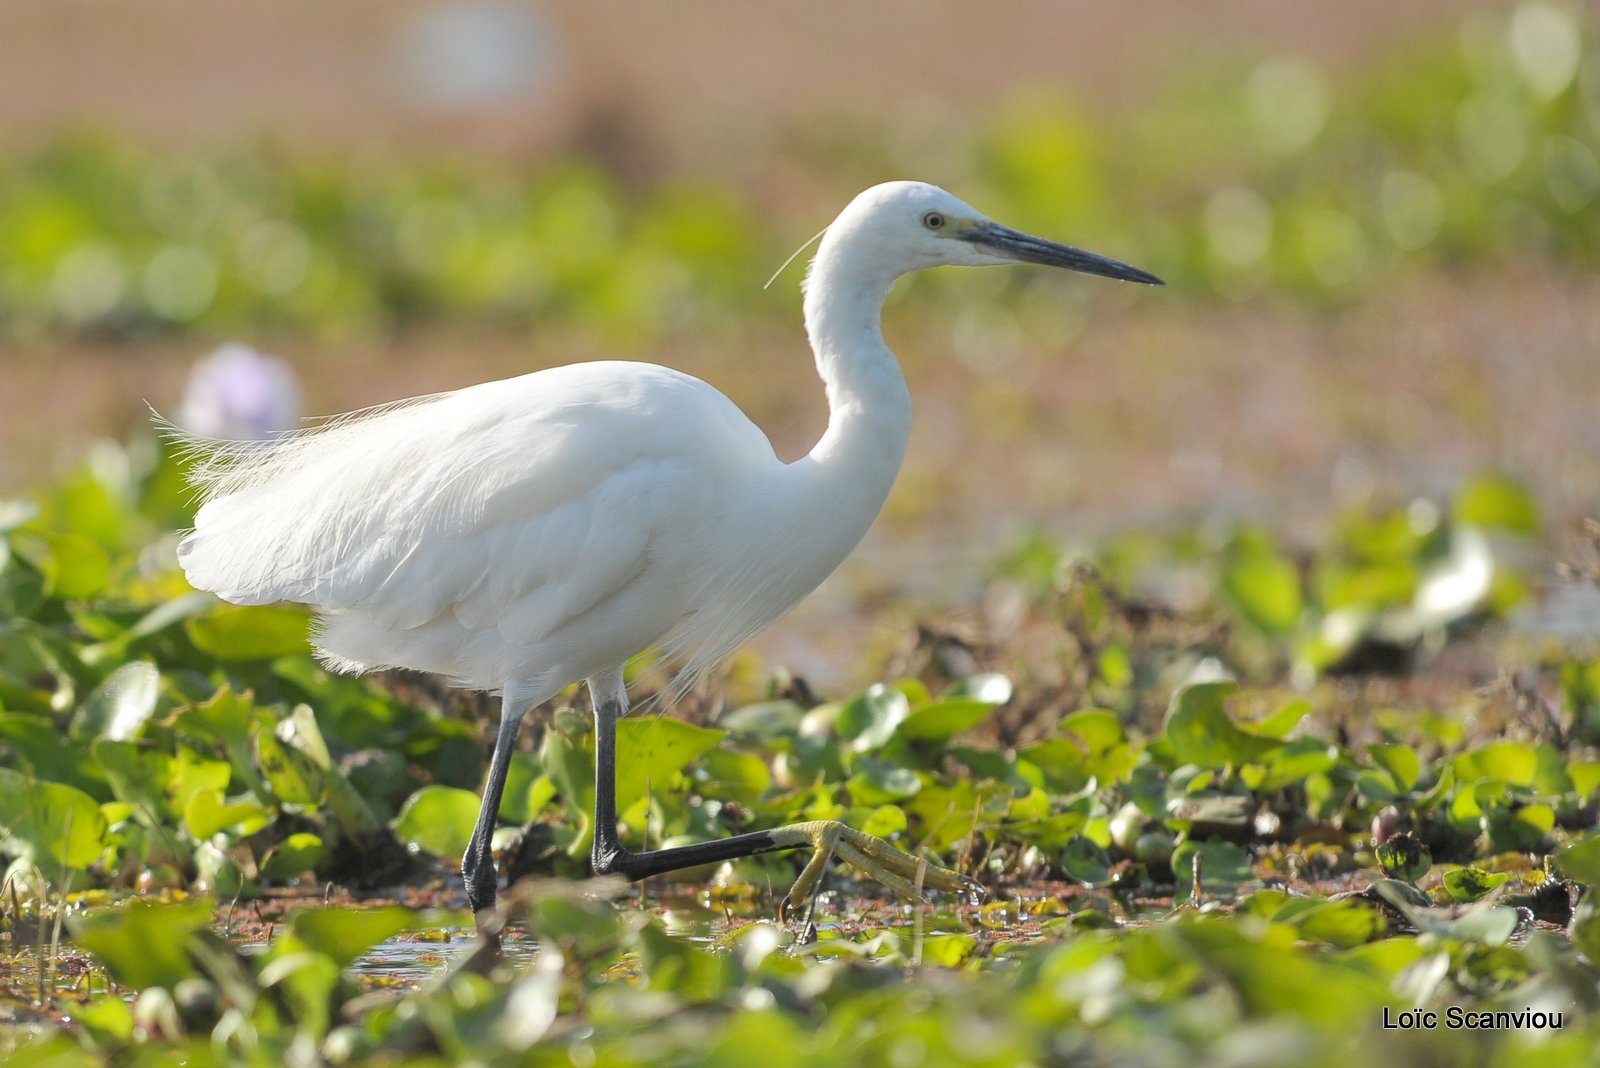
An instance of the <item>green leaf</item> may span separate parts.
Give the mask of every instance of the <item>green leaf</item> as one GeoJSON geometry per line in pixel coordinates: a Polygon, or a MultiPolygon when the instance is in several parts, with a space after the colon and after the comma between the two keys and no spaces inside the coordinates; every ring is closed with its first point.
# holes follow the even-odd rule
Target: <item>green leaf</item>
{"type": "Polygon", "coordinates": [[[1222,589],[1242,616],[1252,625],[1270,635],[1289,635],[1297,629],[1304,606],[1299,574],[1294,565],[1266,545],[1252,547],[1247,553],[1238,556],[1224,568],[1221,581],[1222,589]]]}
{"type": "Polygon", "coordinates": [[[1214,838],[1202,842],[1186,839],[1173,850],[1171,865],[1181,887],[1187,887],[1192,877],[1194,858],[1198,853],[1201,859],[1201,886],[1208,892],[1235,892],[1242,884],[1254,880],[1247,851],[1234,843],[1214,838]]]}
{"type": "Polygon", "coordinates": [[[1566,877],[1589,886],[1592,893],[1600,890],[1600,832],[1591,832],[1556,853],[1555,858],[1557,866],[1566,877]]]}
{"type": "Polygon", "coordinates": [[[1532,784],[1538,765],[1537,751],[1531,745],[1512,741],[1498,741],[1456,756],[1453,761],[1459,777],[1469,781],[1476,778],[1496,779],[1519,786],[1528,786],[1532,784]]]}
{"type": "Polygon", "coordinates": [[[1531,536],[1538,533],[1540,526],[1539,510],[1533,494],[1521,483],[1505,475],[1493,472],[1485,472],[1472,477],[1456,494],[1452,511],[1456,522],[1486,529],[1531,536]]]}
{"type": "Polygon", "coordinates": [[[1465,903],[1477,900],[1493,889],[1507,882],[1510,877],[1508,873],[1492,873],[1471,867],[1468,867],[1445,872],[1442,879],[1445,889],[1454,900],[1465,903]]]}
{"type": "Polygon", "coordinates": [[[206,929],[212,920],[212,901],[204,899],[178,904],[159,904],[135,900],[122,909],[108,909],[68,919],[77,941],[99,958],[119,985],[135,990],[176,986],[178,982],[195,974],[195,968],[185,949],[189,935],[206,929]]]}
{"type": "Polygon", "coordinates": [[[915,708],[895,729],[893,737],[901,741],[941,744],[982,722],[995,706],[991,703],[973,699],[951,699],[947,698],[915,708]]]}
{"type": "Polygon", "coordinates": [[[1313,775],[1327,772],[1339,765],[1340,751],[1338,747],[1311,736],[1303,736],[1288,742],[1265,756],[1266,774],[1256,788],[1265,792],[1275,791],[1292,784],[1301,782],[1313,775]]]}
{"type": "Polygon", "coordinates": [[[1597,907],[1594,896],[1590,895],[1577,906],[1568,928],[1574,947],[1579,950],[1591,965],[1600,965],[1600,907],[1597,907]]]}
{"type": "Polygon", "coordinates": [[[1115,713],[1104,709],[1090,708],[1071,713],[1058,723],[1057,729],[1060,733],[1076,736],[1090,754],[1101,753],[1123,741],[1124,733],[1121,723],[1115,713]]]}
{"type": "Polygon", "coordinates": [[[285,746],[272,731],[262,730],[254,734],[258,761],[262,776],[276,800],[284,804],[313,805],[320,803],[325,793],[325,778],[322,772],[312,761],[297,750],[285,746]]]}
{"type": "Polygon", "coordinates": [[[739,752],[715,746],[703,754],[702,761],[707,777],[701,789],[705,795],[725,800],[735,800],[745,804],[754,803],[764,795],[771,783],[771,772],[766,762],[753,753],[739,752]]]}
{"type": "Polygon", "coordinates": [[[117,669],[86,698],[73,718],[70,730],[72,736],[80,740],[103,737],[118,741],[128,741],[138,737],[155,711],[159,694],[160,678],[156,665],[143,661],[132,661],[117,669]]]}
{"type": "Polygon", "coordinates": [[[1020,749],[1017,754],[1019,764],[1024,763],[1037,769],[1044,777],[1046,786],[1056,793],[1073,794],[1086,787],[1090,778],[1089,759],[1077,742],[1067,738],[1050,738],[1020,749]]]}
{"type": "Polygon", "coordinates": [[[1166,717],[1165,736],[1179,762],[1210,769],[1227,764],[1238,765],[1259,760],[1263,755],[1279,746],[1279,741],[1241,730],[1229,718],[1225,709],[1225,700],[1237,687],[1231,680],[1192,684],[1173,694],[1166,717]]]}
{"type": "Polygon", "coordinates": [[[909,703],[901,691],[881,684],[875,684],[864,693],[847,702],[840,710],[837,722],[837,729],[840,739],[851,743],[852,748],[858,752],[868,752],[880,748],[889,741],[902,721],[909,715],[909,703]]]}
{"type": "Polygon", "coordinates": [[[105,550],[88,537],[71,533],[52,532],[39,535],[44,551],[36,562],[45,576],[50,596],[66,600],[78,600],[93,597],[103,591],[110,582],[110,559],[105,550]]]}
{"type": "Polygon", "coordinates": [[[107,824],[99,804],[92,797],[69,785],[35,780],[9,768],[0,768],[0,834],[4,835],[0,848],[40,868],[48,880],[57,878],[62,867],[82,869],[97,860],[103,847],[107,824]]]}
{"type": "Polygon", "coordinates": [[[908,824],[904,811],[898,806],[890,804],[877,806],[859,828],[862,832],[883,839],[889,839],[906,831],[908,824]]]}
{"type": "Polygon", "coordinates": [[[766,739],[797,734],[805,714],[800,705],[792,701],[782,700],[748,705],[719,718],[719,724],[735,734],[757,739],[766,739]]]}
{"type": "Polygon", "coordinates": [[[20,713],[0,713],[0,743],[10,749],[10,759],[37,779],[60,782],[75,786],[102,801],[110,799],[111,794],[103,773],[84,746],[73,742],[46,718],[20,713]]]}
{"type": "Polygon", "coordinates": [[[90,750],[94,760],[104,773],[116,798],[132,806],[143,823],[153,825],[173,815],[166,789],[173,776],[174,757],[158,750],[142,748],[135,743],[100,738],[91,743],[90,750]]]}
{"type": "Polygon", "coordinates": [[[1287,738],[1288,734],[1313,710],[1310,701],[1301,698],[1288,701],[1268,716],[1252,725],[1252,729],[1259,734],[1281,740],[1287,738]]]}
{"type": "Polygon", "coordinates": [[[298,911],[289,920],[288,938],[318,954],[331,959],[338,968],[346,967],[374,946],[416,924],[418,916],[410,910],[397,905],[374,908],[328,907],[298,911]]]}
{"type": "Polygon", "coordinates": [[[971,955],[977,944],[976,935],[962,932],[928,936],[921,942],[921,960],[923,964],[949,968],[957,967],[971,955]]]}
{"type": "Polygon", "coordinates": [[[1352,899],[1337,901],[1320,901],[1300,912],[1291,921],[1303,940],[1327,944],[1343,949],[1365,944],[1384,935],[1388,926],[1381,913],[1375,908],[1352,899]]]}
{"type": "Polygon", "coordinates": [[[184,823],[195,841],[203,841],[224,830],[231,829],[235,835],[242,837],[256,833],[271,823],[272,813],[253,801],[226,802],[220,789],[202,788],[192,792],[184,808],[184,823]]]}
{"type": "Polygon", "coordinates": [[[1414,884],[1428,872],[1432,865],[1431,851],[1420,839],[1407,831],[1392,836],[1374,847],[1374,852],[1381,868],[1390,877],[1414,884]]]}
{"type": "Polygon", "coordinates": [[[173,722],[177,731],[191,738],[221,745],[239,782],[248,785],[261,801],[271,800],[270,793],[257,770],[251,751],[251,740],[260,723],[267,718],[248,695],[240,695],[227,688],[222,688],[207,702],[180,711],[173,722]]]}
{"type": "Polygon", "coordinates": [[[1103,848],[1085,836],[1079,834],[1068,842],[1060,857],[1060,867],[1070,878],[1087,885],[1101,885],[1109,879],[1111,861],[1103,848]]]}
{"type": "Polygon", "coordinates": [[[625,719],[617,723],[617,811],[625,812],[645,796],[648,790],[662,791],[671,779],[690,763],[713,748],[727,735],[726,731],[698,727],[666,716],[650,716],[625,719]]]}
{"type": "Polygon", "coordinates": [[[1401,745],[1375,744],[1368,747],[1367,752],[1375,764],[1389,773],[1394,782],[1402,792],[1411,790],[1420,778],[1422,767],[1421,759],[1412,747],[1401,745]]]}
{"type": "Polygon", "coordinates": [[[863,805],[880,805],[909,798],[921,790],[922,782],[918,775],[910,769],[863,758],[856,766],[856,772],[846,784],[855,803],[863,805]]]}
{"type": "Polygon", "coordinates": [[[536,804],[535,786],[542,781],[545,785],[540,789],[549,789],[553,795],[554,789],[543,775],[543,770],[536,754],[523,750],[513,752],[507,775],[505,790],[499,817],[505,822],[512,824],[523,824],[529,822],[549,798],[545,797],[536,804]]]}
{"type": "Polygon", "coordinates": [[[220,660],[235,661],[269,660],[284,656],[309,652],[309,618],[303,609],[286,606],[257,606],[247,607],[222,605],[205,615],[189,618],[186,622],[187,635],[198,650],[220,660]]]}
{"type": "Polygon", "coordinates": [[[444,786],[428,785],[415,792],[405,803],[392,825],[399,838],[411,849],[445,859],[459,859],[466,851],[480,806],[480,799],[470,791],[444,786]]]}
{"type": "Polygon", "coordinates": [[[268,852],[259,865],[260,875],[264,878],[282,881],[290,880],[305,872],[312,871],[320,861],[323,851],[323,843],[321,837],[308,832],[298,832],[289,836],[268,852]]]}

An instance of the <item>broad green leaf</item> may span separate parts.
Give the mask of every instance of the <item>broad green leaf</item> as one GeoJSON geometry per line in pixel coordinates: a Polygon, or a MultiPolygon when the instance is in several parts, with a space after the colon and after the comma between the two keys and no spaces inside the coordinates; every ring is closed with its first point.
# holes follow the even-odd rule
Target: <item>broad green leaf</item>
{"type": "Polygon", "coordinates": [[[0,743],[10,750],[10,759],[37,779],[66,783],[81,789],[103,802],[112,796],[102,771],[84,746],[73,741],[44,717],[18,713],[0,713],[0,743]]]}
{"type": "Polygon", "coordinates": [[[58,878],[62,868],[84,868],[98,859],[108,827],[99,804],[92,797],[69,785],[35,780],[9,768],[0,768],[0,849],[39,867],[50,881],[58,878]]]}
{"type": "Polygon", "coordinates": [[[255,734],[257,761],[265,781],[276,800],[284,804],[313,805],[321,801],[325,792],[325,778],[321,770],[300,752],[284,745],[272,731],[262,730],[255,734]]]}
{"type": "Polygon", "coordinates": [[[70,733],[74,738],[82,740],[103,737],[118,741],[128,741],[138,737],[155,711],[159,694],[160,678],[156,665],[143,661],[133,661],[117,669],[86,698],[73,718],[70,733]]]}
{"type": "Polygon", "coordinates": [[[522,824],[532,819],[544,802],[533,805],[535,784],[542,780],[548,785],[548,779],[544,777],[537,755],[525,750],[518,750],[513,752],[508,769],[505,791],[499,816],[505,823],[522,824]]]}
{"type": "Polygon", "coordinates": [[[946,785],[938,784],[924,787],[901,805],[915,825],[917,839],[936,850],[941,850],[966,841],[973,833],[982,814],[978,789],[970,780],[958,779],[946,785]]]}
{"type": "Polygon", "coordinates": [[[242,606],[221,605],[209,613],[186,619],[186,629],[191,641],[200,651],[220,660],[235,661],[271,660],[283,656],[308,652],[309,618],[303,609],[285,606],[242,606]]]}
{"type": "Polygon", "coordinates": [[[323,853],[323,843],[320,837],[307,831],[292,834],[268,852],[259,865],[260,875],[264,878],[282,881],[289,880],[305,872],[312,871],[320,861],[323,853]]]}
{"type": "Polygon", "coordinates": [[[1368,747],[1367,752],[1377,766],[1387,771],[1400,791],[1409,791],[1415,786],[1421,774],[1422,766],[1421,759],[1412,747],[1401,745],[1375,744],[1368,747]]]}
{"type": "Polygon", "coordinates": [[[1474,901],[1482,897],[1491,890],[1506,883],[1510,877],[1508,873],[1492,873],[1471,867],[1446,871],[1441,879],[1446,890],[1454,900],[1465,903],[1474,901]]]}
{"type": "Polygon", "coordinates": [[[142,821],[150,823],[182,819],[192,794],[209,789],[219,794],[226,789],[232,775],[228,763],[208,760],[186,746],[179,745],[173,754],[136,743],[100,738],[91,743],[91,751],[106,775],[117,798],[134,806],[142,821]]]}
{"type": "Polygon", "coordinates": [[[922,781],[913,770],[863,758],[855,764],[856,771],[847,784],[851,796],[856,804],[877,806],[911,797],[922,788],[922,781]]]}
{"type": "Polygon", "coordinates": [[[1311,907],[1298,913],[1291,921],[1302,939],[1331,945],[1345,949],[1364,944],[1385,935],[1388,923],[1378,909],[1355,900],[1346,899],[1341,901],[1318,901],[1311,907]]]}
{"type": "Polygon", "coordinates": [[[943,743],[982,722],[995,707],[992,703],[972,699],[943,699],[914,709],[896,726],[893,737],[903,741],[922,743],[943,743]]]}
{"type": "Polygon", "coordinates": [[[909,716],[909,703],[903,693],[891,687],[876,683],[864,693],[844,704],[839,713],[837,724],[838,735],[858,752],[867,752],[880,748],[888,742],[901,722],[909,716]]]}
{"type": "Polygon", "coordinates": [[[420,789],[407,800],[393,823],[393,828],[400,839],[411,849],[449,860],[459,859],[466,851],[480,806],[479,797],[469,791],[430,784],[420,789]]]}
{"type": "Polygon", "coordinates": [[[1046,850],[1065,849],[1084,829],[1089,817],[1082,811],[1070,811],[1025,821],[1008,827],[1007,831],[1021,839],[1046,850]]]}
{"type": "Polygon", "coordinates": [[[1089,753],[1100,753],[1121,742],[1125,736],[1122,725],[1115,713],[1104,709],[1085,709],[1070,714],[1062,719],[1057,726],[1058,733],[1077,736],[1089,753]]]}
{"type": "Polygon", "coordinates": [[[1524,485],[1505,475],[1493,472],[1484,472],[1475,476],[1459,489],[1455,496],[1452,512],[1456,522],[1486,529],[1531,536],[1537,534],[1540,527],[1539,509],[1532,493],[1524,485]]]}
{"type": "Polygon", "coordinates": [[[781,700],[748,705],[719,718],[719,725],[736,734],[758,739],[767,739],[797,734],[806,711],[793,701],[781,700]]]}
{"type": "Polygon", "coordinates": [[[1589,887],[1592,895],[1600,891],[1600,832],[1592,832],[1556,852],[1556,864],[1564,875],[1589,887]]]}
{"type": "Polygon", "coordinates": [[[1215,839],[1199,842],[1187,839],[1177,845],[1173,852],[1171,865],[1180,887],[1188,887],[1192,878],[1194,859],[1197,854],[1201,860],[1201,885],[1204,890],[1215,893],[1237,891],[1243,883],[1252,882],[1255,877],[1251,869],[1248,855],[1243,848],[1231,842],[1215,839]]]}
{"type": "Polygon", "coordinates": [[[1225,709],[1225,700],[1237,687],[1230,680],[1192,684],[1173,694],[1166,717],[1165,736],[1179,762],[1212,768],[1227,764],[1237,765],[1256,761],[1280,744],[1277,740],[1241,730],[1229,718],[1225,709]]]}
{"type": "Polygon", "coordinates": [[[1266,545],[1260,545],[1240,554],[1224,568],[1221,581],[1222,589],[1243,617],[1256,628],[1270,635],[1289,635],[1296,630],[1304,607],[1299,574],[1295,566],[1266,545]]]}
{"type": "Polygon", "coordinates": [[[1568,928],[1574,947],[1582,953],[1592,966],[1600,964],[1600,909],[1592,894],[1578,905],[1568,928]]]}
{"type": "Polygon", "coordinates": [[[297,911],[289,920],[287,938],[332,960],[338,968],[344,968],[377,944],[415,925],[418,917],[411,910],[398,906],[384,906],[376,908],[327,907],[297,911]]]}
{"type": "Polygon", "coordinates": [[[924,965],[953,968],[959,965],[971,955],[977,944],[977,937],[972,934],[963,932],[929,936],[921,942],[921,960],[924,965]]]}
{"type": "Polygon", "coordinates": [[[1495,779],[1520,786],[1531,786],[1538,767],[1538,758],[1534,747],[1515,741],[1496,741],[1457,756],[1453,760],[1459,777],[1466,780],[1482,778],[1495,779]]]}
{"type": "Polygon", "coordinates": [[[858,829],[867,834],[886,839],[902,833],[907,829],[907,817],[900,807],[890,804],[885,804],[877,807],[860,825],[858,829]]]}
{"type": "Polygon", "coordinates": [[[1432,856],[1429,847],[1414,835],[1408,832],[1393,835],[1383,842],[1374,846],[1374,854],[1385,874],[1396,879],[1415,884],[1432,868],[1432,856]]]}
{"type": "Polygon", "coordinates": [[[1264,757],[1266,773],[1255,788],[1268,792],[1276,791],[1292,784],[1299,783],[1314,775],[1330,771],[1339,765],[1340,751],[1338,747],[1311,736],[1303,736],[1287,742],[1264,757]]]}
{"type": "Polygon", "coordinates": [[[235,835],[242,837],[256,833],[271,823],[272,813],[253,801],[226,802],[220,790],[202,787],[191,794],[184,808],[184,823],[195,841],[203,841],[224,830],[231,829],[235,835]]]}
{"type": "Polygon", "coordinates": [[[617,724],[617,807],[619,812],[626,811],[646,795],[647,790],[662,791],[671,779],[690,763],[713,748],[727,735],[726,731],[698,727],[666,716],[649,716],[624,719],[617,724]]]}
{"type": "Polygon", "coordinates": [[[237,694],[230,689],[222,688],[209,701],[181,710],[173,723],[179,732],[194,739],[221,745],[239,782],[247,785],[263,801],[271,800],[271,794],[262,780],[252,756],[251,741],[260,723],[267,719],[266,713],[257,708],[250,696],[237,694]]]}
{"type": "Polygon", "coordinates": [[[1051,738],[1022,748],[1017,754],[1018,760],[1037,769],[1045,778],[1045,785],[1057,794],[1073,794],[1085,788],[1090,780],[1089,760],[1083,749],[1076,741],[1066,738],[1051,738]]]}
{"type": "Polygon", "coordinates": [[[766,792],[771,782],[771,773],[767,763],[755,754],[730,750],[719,746],[706,751],[701,758],[708,779],[701,788],[704,794],[726,800],[736,800],[746,804],[755,802],[766,792]]]}
{"type": "Polygon", "coordinates": [[[1300,698],[1288,701],[1265,718],[1252,724],[1251,729],[1258,734],[1282,740],[1287,738],[1290,732],[1311,712],[1312,706],[1308,700],[1300,698]]]}
{"type": "Polygon", "coordinates": [[[41,551],[33,559],[44,575],[51,596],[65,600],[76,600],[94,597],[105,589],[110,580],[110,559],[104,548],[81,534],[51,532],[37,535],[41,551]]]}
{"type": "Polygon", "coordinates": [[[1078,835],[1068,842],[1059,859],[1060,868],[1073,880],[1088,885],[1100,885],[1108,880],[1110,872],[1110,860],[1104,849],[1084,835],[1078,835]]]}
{"type": "Polygon", "coordinates": [[[173,815],[166,789],[172,777],[174,758],[166,753],[153,749],[143,749],[135,743],[101,738],[91,743],[91,752],[95,761],[104,773],[116,798],[131,805],[141,822],[153,825],[173,815]]]}
{"type": "Polygon", "coordinates": [[[186,941],[192,933],[206,929],[212,920],[213,903],[204,899],[178,904],[159,904],[135,900],[120,908],[103,910],[68,919],[78,942],[101,959],[118,984],[137,991],[159,986],[172,989],[178,982],[195,974],[195,967],[186,951],[186,941]]]}

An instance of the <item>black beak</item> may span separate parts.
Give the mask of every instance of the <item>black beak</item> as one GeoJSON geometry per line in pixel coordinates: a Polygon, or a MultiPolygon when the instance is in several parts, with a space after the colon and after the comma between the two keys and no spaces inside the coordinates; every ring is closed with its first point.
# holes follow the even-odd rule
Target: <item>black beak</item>
{"type": "Polygon", "coordinates": [[[992,223],[985,223],[971,228],[958,236],[1000,257],[1010,260],[1044,265],[1126,281],[1152,285],[1164,285],[1163,280],[1149,273],[1119,261],[1080,249],[1042,239],[992,223]]]}

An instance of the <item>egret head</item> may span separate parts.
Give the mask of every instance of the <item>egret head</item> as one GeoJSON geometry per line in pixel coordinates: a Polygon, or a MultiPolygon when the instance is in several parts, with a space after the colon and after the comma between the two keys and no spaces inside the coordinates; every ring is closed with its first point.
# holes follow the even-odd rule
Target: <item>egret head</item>
{"type": "Polygon", "coordinates": [[[849,245],[849,256],[897,275],[918,269],[946,265],[985,266],[1013,263],[1034,263],[1145,284],[1162,285],[1162,279],[1129,265],[1073,247],[1045,240],[999,225],[940,188],[922,182],[898,181],[877,185],[859,194],[827,229],[822,248],[849,245]]]}

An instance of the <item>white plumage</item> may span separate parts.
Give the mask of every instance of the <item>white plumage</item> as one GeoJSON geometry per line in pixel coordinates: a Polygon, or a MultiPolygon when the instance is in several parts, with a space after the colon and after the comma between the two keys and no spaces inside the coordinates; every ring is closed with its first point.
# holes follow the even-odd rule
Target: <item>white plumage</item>
{"type": "MultiPolygon", "coordinates": [[[[233,445],[217,451],[197,475],[208,496],[178,554],[191,583],[242,605],[292,601],[315,605],[323,617],[316,644],[330,665],[351,672],[399,665],[442,673],[468,686],[496,690],[514,676],[551,676],[557,688],[616,663],[662,639],[680,623],[701,643],[733,630],[743,634],[771,620],[741,618],[727,585],[733,568],[753,561],[783,516],[762,506],[762,489],[786,473],[765,438],[724,396],[692,377],[655,365],[606,362],[561,367],[376,411],[263,445],[233,445]],[[731,539],[731,521],[765,511],[770,521],[731,539]],[[685,608],[718,616],[697,621],[685,608]]],[[[756,598],[742,613],[767,614],[766,598],[756,598]]]]}
{"type": "MultiPolygon", "coordinates": [[[[924,266],[1032,261],[1142,282],[1158,280],[1129,266],[999,227],[944,191],[921,183],[896,181],[858,195],[825,233],[807,279],[804,318],[831,409],[828,430],[808,456],[788,465],[778,460],[765,436],[724,395],[690,376],[648,363],[600,362],[561,367],[359,413],[266,443],[224,443],[187,439],[204,502],[178,556],[192,584],[239,604],[305,602],[319,613],[316,647],[326,662],[344,672],[398,666],[437,672],[469,687],[503,690],[502,728],[466,873],[474,906],[494,899],[487,845],[520,715],[577,679],[589,679],[600,716],[600,764],[609,761],[609,726],[625,703],[620,668],[629,657],[653,645],[681,661],[692,680],[815,588],[857,544],[881,509],[903,457],[911,421],[910,394],[878,327],[882,302],[898,276],[924,266]],[[489,866],[488,887],[473,875],[489,866]]],[[[606,825],[607,783],[598,781],[596,865],[633,874],[676,867],[677,851],[627,855],[606,825]]]]}

